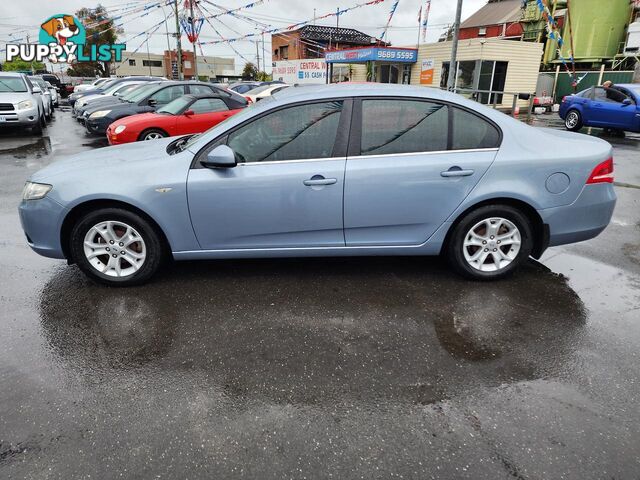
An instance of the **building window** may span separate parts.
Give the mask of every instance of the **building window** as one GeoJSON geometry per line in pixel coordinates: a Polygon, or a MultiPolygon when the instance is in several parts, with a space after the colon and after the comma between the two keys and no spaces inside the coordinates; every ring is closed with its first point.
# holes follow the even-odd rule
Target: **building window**
{"type": "Polygon", "coordinates": [[[146,67],[150,67],[148,66],[155,67],[161,67],[163,66],[162,61],[158,60],[143,60],[143,66],[146,67]]]}
{"type": "MultiPolygon", "coordinates": [[[[486,61],[477,60],[475,61],[459,61],[457,71],[451,74],[456,75],[454,85],[456,90],[463,94],[471,95],[474,99],[484,104],[501,104],[503,100],[502,92],[504,91],[508,66],[508,62],[502,61],[484,60],[486,61]]],[[[450,71],[449,61],[442,64],[441,88],[446,88],[450,71]]]]}
{"type": "Polygon", "coordinates": [[[486,36],[487,32],[487,31],[486,27],[479,27],[478,35],[481,36],[486,36]]]}
{"type": "Polygon", "coordinates": [[[281,59],[286,60],[289,58],[288,51],[289,47],[287,46],[282,46],[284,47],[280,47],[280,55],[279,55],[281,59]]]}
{"type": "Polygon", "coordinates": [[[136,66],[136,60],[134,59],[129,59],[128,62],[129,66],[136,66]]]}

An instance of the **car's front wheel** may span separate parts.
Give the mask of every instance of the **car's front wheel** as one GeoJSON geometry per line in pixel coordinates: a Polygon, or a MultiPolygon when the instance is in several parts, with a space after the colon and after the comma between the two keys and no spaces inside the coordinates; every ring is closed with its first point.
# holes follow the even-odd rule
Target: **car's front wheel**
{"type": "Polygon", "coordinates": [[[456,271],[466,277],[477,280],[497,280],[509,275],[531,255],[533,244],[532,230],[529,220],[518,210],[512,207],[504,205],[490,205],[479,208],[467,214],[456,226],[451,235],[447,251],[449,261],[456,271]]]}
{"type": "Polygon", "coordinates": [[[583,123],[581,115],[577,110],[570,110],[567,114],[565,120],[565,127],[570,131],[574,131],[574,132],[578,131],[583,127],[583,123]]]}
{"type": "Polygon", "coordinates": [[[158,139],[164,138],[168,136],[167,133],[162,130],[158,129],[150,129],[145,131],[140,134],[139,141],[157,140],[158,139]]]}
{"type": "Polygon", "coordinates": [[[158,233],[148,221],[135,213],[119,208],[105,208],[85,214],[78,220],[71,232],[70,245],[73,259],[85,274],[100,283],[115,286],[128,286],[144,283],[156,273],[163,260],[163,243],[158,233]]]}

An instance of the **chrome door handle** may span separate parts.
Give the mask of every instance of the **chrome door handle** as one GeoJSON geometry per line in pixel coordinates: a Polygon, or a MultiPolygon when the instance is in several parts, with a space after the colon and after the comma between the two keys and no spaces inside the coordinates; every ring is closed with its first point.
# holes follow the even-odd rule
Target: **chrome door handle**
{"type": "Polygon", "coordinates": [[[337,183],[337,179],[333,178],[326,178],[318,176],[315,176],[310,179],[303,182],[304,186],[326,186],[333,185],[337,183]]]}
{"type": "Polygon", "coordinates": [[[474,170],[464,170],[458,167],[453,167],[447,171],[445,171],[441,172],[441,176],[446,178],[457,177],[465,177],[473,175],[475,173],[474,170]]]}

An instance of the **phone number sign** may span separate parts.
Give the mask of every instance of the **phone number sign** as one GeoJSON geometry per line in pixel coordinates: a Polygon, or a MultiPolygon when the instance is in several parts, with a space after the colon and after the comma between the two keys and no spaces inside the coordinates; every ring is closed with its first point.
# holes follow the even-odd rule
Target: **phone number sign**
{"type": "Polygon", "coordinates": [[[388,48],[360,48],[362,49],[340,50],[341,51],[327,52],[325,56],[326,63],[354,63],[370,61],[380,61],[400,63],[417,63],[418,53],[416,49],[388,48]]]}

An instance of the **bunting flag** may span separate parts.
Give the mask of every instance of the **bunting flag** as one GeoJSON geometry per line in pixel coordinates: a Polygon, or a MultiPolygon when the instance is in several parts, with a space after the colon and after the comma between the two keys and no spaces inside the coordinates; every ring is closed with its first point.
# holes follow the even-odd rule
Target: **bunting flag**
{"type": "Polygon", "coordinates": [[[386,0],[370,0],[370,1],[352,6],[344,9],[335,11],[321,16],[310,19],[306,21],[290,25],[284,29],[280,28],[274,28],[261,30],[238,37],[215,40],[206,42],[201,42],[202,45],[210,45],[224,43],[230,43],[253,38],[251,37],[260,36],[263,34],[269,34],[284,33],[302,26],[310,24],[320,19],[339,16],[347,12],[364,7],[382,3],[386,0]]]}
{"type": "Polygon", "coordinates": [[[422,21],[422,39],[423,43],[426,42],[427,30],[431,6],[431,0],[426,0],[425,11],[424,17],[422,21]]]}
{"type": "Polygon", "coordinates": [[[392,20],[400,0],[396,0],[392,6],[387,22],[383,31],[381,35],[381,40],[384,40],[387,35],[388,29],[392,20]]]}
{"type": "MultiPolygon", "coordinates": [[[[195,44],[198,38],[204,22],[204,18],[196,16],[192,17],[191,14],[190,2],[195,0],[185,0],[183,12],[179,19],[182,29],[191,43],[195,44]]],[[[194,11],[194,15],[196,15],[197,7],[194,11]]]]}
{"type": "Polygon", "coordinates": [[[546,28],[548,39],[557,41],[558,46],[557,51],[558,57],[563,65],[567,73],[572,79],[573,86],[578,86],[585,76],[577,78],[575,72],[569,67],[569,63],[575,64],[572,51],[570,58],[566,59],[563,55],[562,52],[565,42],[560,33],[558,24],[555,20],[545,0],[536,0],[537,5],[543,19],[546,23],[546,28]]]}
{"type": "Polygon", "coordinates": [[[258,0],[236,8],[226,10],[209,16],[206,18],[217,18],[221,16],[228,15],[232,15],[236,12],[246,9],[250,9],[262,4],[269,0],[258,0]]]}

